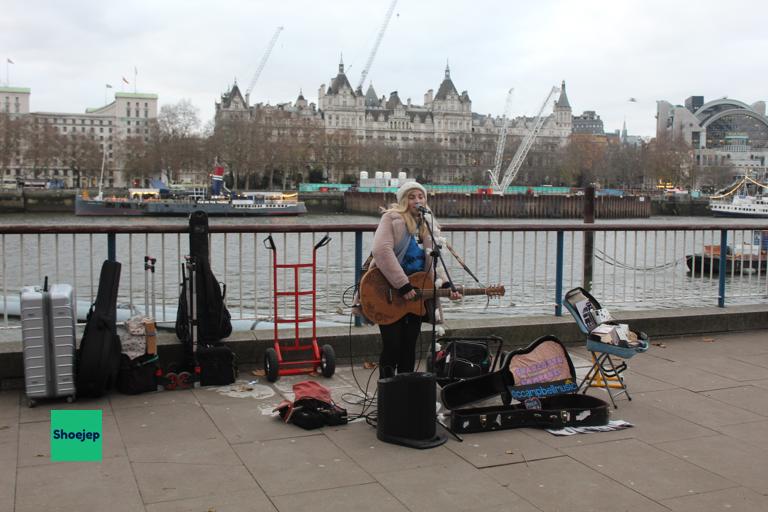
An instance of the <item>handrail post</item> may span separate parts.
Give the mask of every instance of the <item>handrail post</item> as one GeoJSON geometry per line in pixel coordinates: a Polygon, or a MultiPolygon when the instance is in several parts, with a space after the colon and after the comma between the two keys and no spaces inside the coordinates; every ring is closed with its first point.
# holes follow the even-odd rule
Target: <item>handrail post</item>
{"type": "Polygon", "coordinates": [[[722,229],[720,233],[720,248],[719,271],[718,307],[725,308],[725,279],[727,271],[726,268],[726,264],[728,255],[727,250],[727,229],[722,229]]]}
{"type": "MultiPolygon", "coordinates": [[[[354,258],[355,270],[355,286],[358,287],[361,277],[362,258],[363,234],[361,231],[355,231],[355,254],[354,258]]],[[[354,323],[356,327],[362,327],[362,321],[361,316],[355,315],[354,323]]]]}
{"type": "MultiPolygon", "coordinates": [[[[594,241],[594,231],[584,231],[583,235],[584,239],[583,270],[582,285],[587,291],[592,291],[593,275],[594,241]]],[[[583,204],[583,220],[584,224],[594,224],[595,218],[595,186],[591,184],[584,189],[583,204]]]]}
{"type": "Polygon", "coordinates": [[[564,235],[564,231],[557,231],[556,245],[557,243],[556,252],[556,270],[555,295],[556,293],[555,302],[555,316],[562,316],[563,277],[564,235]]]}
{"type": "Polygon", "coordinates": [[[116,261],[116,233],[107,233],[107,243],[108,257],[107,255],[109,261],[116,261]]]}

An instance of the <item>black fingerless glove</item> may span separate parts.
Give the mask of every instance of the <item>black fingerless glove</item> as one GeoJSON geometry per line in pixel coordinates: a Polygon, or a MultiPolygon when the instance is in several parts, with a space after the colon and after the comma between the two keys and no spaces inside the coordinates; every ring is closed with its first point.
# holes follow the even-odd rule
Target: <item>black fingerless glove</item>
{"type": "Polygon", "coordinates": [[[414,289],[412,285],[408,283],[397,290],[400,296],[403,296],[408,293],[414,289]]]}

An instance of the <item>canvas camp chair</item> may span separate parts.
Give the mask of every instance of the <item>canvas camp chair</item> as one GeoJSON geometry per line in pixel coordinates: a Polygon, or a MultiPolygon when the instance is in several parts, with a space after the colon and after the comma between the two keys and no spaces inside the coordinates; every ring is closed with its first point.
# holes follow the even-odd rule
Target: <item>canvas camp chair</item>
{"type": "Polygon", "coordinates": [[[630,331],[629,340],[619,336],[616,329],[619,325],[589,292],[579,287],[566,292],[564,304],[574,318],[579,328],[586,336],[586,347],[592,358],[592,364],[579,386],[579,391],[585,394],[590,387],[597,387],[605,389],[613,406],[617,408],[615,399],[623,393],[631,402],[631,397],[622,373],[627,369],[627,360],[639,353],[647,351],[649,344],[648,336],[644,332],[630,331]]]}

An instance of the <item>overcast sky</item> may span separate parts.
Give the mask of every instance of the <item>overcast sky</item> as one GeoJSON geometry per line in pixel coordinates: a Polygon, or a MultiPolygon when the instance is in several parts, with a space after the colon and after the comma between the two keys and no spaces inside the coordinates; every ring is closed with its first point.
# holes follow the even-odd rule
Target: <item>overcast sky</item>
{"type": "MultiPolygon", "coordinates": [[[[704,95],[706,100],[726,96],[750,103],[768,98],[766,58],[768,48],[766,0],[719,1],[597,0],[546,1],[496,0],[399,0],[368,77],[380,97],[397,89],[402,100],[421,104],[427,88],[437,90],[448,60],[456,89],[469,92],[473,112],[501,115],[508,88],[515,87],[512,115],[534,115],[550,88],[564,80],[574,114],[593,109],[603,118],[606,131],[618,129],[626,118],[629,134],[655,135],[656,99],[682,104],[689,95],[704,95]]],[[[6,60],[10,58],[10,85],[31,88],[31,111],[80,112],[103,104],[107,82],[117,90],[133,91],[135,67],[138,92],[158,93],[161,106],[187,98],[199,109],[203,123],[213,118],[214,104],[235,79],[245,90],[277,26],[285,27],[252,94],[251,102],[293,102],[301,88],[309,101],[317,102],[318,87],[335,76],[342,52],[351,84],[356,85],[391,0],[287,0],[271,1],[133,0],[129,2],[70,0],[66,1],[0,0],[0,81],[6,82],[6,60]]]]}

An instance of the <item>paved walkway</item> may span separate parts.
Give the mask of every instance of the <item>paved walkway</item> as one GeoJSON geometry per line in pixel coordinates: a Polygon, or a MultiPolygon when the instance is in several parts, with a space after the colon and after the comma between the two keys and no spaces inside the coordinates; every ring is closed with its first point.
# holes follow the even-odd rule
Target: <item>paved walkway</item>
{"type": "MultiPolygon", "coordinates": [[[[378,442],[373,428],[361,421],[342,427],[305,431],[270,416],[271,408],[291,391],[291,384],[306,377],[284,377],[273,387],[243,371],[244,397],[232,397],[215,388],[156,393],[131,397],[115,394],[103,399],[25,407],[20,391],[0,392],[0,511],[239,511],[467,511],[471,510],[530,511],[768,511],[768,344],[765,330],[725,335],[670,339],[631,360],[627,376],[633,400],[621,399],[612,417],[635,423],[634,429],[557,438],[542,430],[523,429],[465,436],[463,444],[451,439],[443,446],[429,450],[416,450],[378,442]],[[103,408],[104,458],[102,463],[52,463],[49,459],[49,409],[103,408]]],[[[323,380],[339,401],[357,389],[349,365],[342,366],[332,380],[323,380]]],[[[583,374],[587,354],[582,348],[571,351],[583,374]]],[[[357,367],[354,373],[363,386],[370,371],[357,367]]]]}

